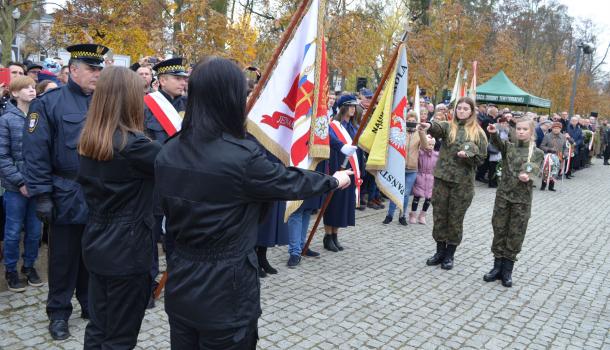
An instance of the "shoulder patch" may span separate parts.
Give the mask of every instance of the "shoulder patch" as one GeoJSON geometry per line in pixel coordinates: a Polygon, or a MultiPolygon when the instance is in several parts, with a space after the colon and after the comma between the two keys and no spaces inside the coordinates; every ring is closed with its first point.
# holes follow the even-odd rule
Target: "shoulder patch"
{"type": "Polygon", "coordinates": [[[38,113],[34,112],[33,112],[29,114],[28,121],[28,131],[29,133],[33,133],[35,130],[37,126],[39,120],[39,116],[38,113]]]}

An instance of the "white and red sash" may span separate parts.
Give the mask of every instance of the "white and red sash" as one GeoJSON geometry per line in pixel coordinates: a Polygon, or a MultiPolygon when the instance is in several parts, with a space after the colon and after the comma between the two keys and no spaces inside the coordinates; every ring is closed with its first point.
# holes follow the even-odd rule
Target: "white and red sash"
{"type": "MultiPolygon", "coordinates": [[[[349,162],[354,174],[356,189],[356,207],[360,207],[360,188],[362,183],[360,171],[359,164],[357,156],[357,151],[351,156],[349,158],[349,162]]],[[[352,139],[347,130],[342,126],[340,122],[335,120],[331,122],[330,126],[341,142],[345,144],[352,144],[352,139]]]]}
{"type": "Polygon", "coordinates": [[[149,94],[144,97],[144,102],[169,136],[171,137],[181,129],[183,118],[174,107],[161,92],[157,91],[149,94]]]}

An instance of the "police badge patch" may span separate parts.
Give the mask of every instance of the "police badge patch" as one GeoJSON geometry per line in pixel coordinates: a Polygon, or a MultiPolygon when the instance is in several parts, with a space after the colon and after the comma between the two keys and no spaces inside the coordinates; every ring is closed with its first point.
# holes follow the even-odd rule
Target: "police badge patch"
{"type": "Polygon", "coordinates": [[[34,112],[29,115],[28,127],[28,131],[29,133],[33,133],[38,123],[39,117],[38,113],[34,112]]]}

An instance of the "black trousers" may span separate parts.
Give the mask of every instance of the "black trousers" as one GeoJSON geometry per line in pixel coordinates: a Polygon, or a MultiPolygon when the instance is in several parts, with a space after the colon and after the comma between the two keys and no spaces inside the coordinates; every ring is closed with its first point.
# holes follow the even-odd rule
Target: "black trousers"
{"type": "Polygon", "coordinates": [[[610,158],[610,143],[609,145],[605,145],[605,148],[603,154],[604,158],[604,162],[608,162],[608,161],[610,158]]]}
{"type": "Polygon", "coordinates": [[[489,156],[488,154],[484,162],[477,168],[476,175],[477,179],[484,179],[490,168],[489,156]]]}
{"type": "Polygon", "coordinates": [[[48,270],[49,288],[46,311],[50,320],[68,320],[72,312],[72,297],[76,291],[76,296],[81,306],[82,310],[88,310],[88,282],[89,274],[83,262],[82,256],[81,243],[84,225],[64,225],[52,224],[49,239],[48,270]]]}
{"type": "Polygon", "coordinates": [[[163,216],[154,215],[155,221],[153,229],[153,237],[154,241],[153,254],[153,263],[151,267],[150,274],[153,284],[150,289],[155,289],[157,284],[156,282],[156,278],[159,272],[159,263],[158,246],[158,242],[160,242],[162,233],[162,224],[163,216]]]}
{"type": "Polygon", "coordinates": [[[195,349],[202,350],[256,350],[256,346],[258,338],[257,322],[245,327],[222,330],[204,330],[194,328],[169,315],[171,350],[195,349]]]}
{"type": "Polygon", "coordinates": [[[151,286],[150,274],[145,272],[137,275],[119,276],[106,276],[90,273],[89,284],[90,319],[85,331],[84,344],[84,349],[133,349],[136,345],[138,335],[149,299],[151,286]]]}

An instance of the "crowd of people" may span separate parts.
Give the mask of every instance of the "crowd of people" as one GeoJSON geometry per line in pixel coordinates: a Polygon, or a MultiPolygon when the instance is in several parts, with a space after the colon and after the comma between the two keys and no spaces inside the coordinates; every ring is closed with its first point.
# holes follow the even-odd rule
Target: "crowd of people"
{"type": "MultiPolygon", "coordinates": [[[[333,254],[347,249],[339,239],[341,229],[356,225],[356,210],[382,210],[388,206],[382,225],[392,224],[397,207],[377,187],[374,176],[365,171],[367,154],[352,143],[366,111],[373,108],[373,92],[365,87],[356,93],[340,92],[328,95],[330,158],[318,164],[315,172],[285,166],[245,131],[247,97],[250,92],[260,72],[248,66],[245,70],[229,60],[212,57],[188,67],[180,57],[163,60],[144,58],[130,68],[104,66],[104,56],[108,48],[93,43],[69,46],[70,62],[53,73],[41,64],[10,63],[11,84],[3,86],[0,122],[0,177],[3,189],[3,255],[8,289],[17,293],[43,284],[35,266],[44,231],[49,249],[47,312],[51,337],[60,341],[70,336],[68,321],[72,312],[72,297],[76,294],[82,318],[89,319],[85,335],[85,348],[134,348],[146,308],[155,308],[154,291],[158,289],[160,243],[166,255],[165,309],[169,317],[172,349],[254,349],[257,341],[257,321],[261,313],[259,278],[278,273],[267,260],[267,248],[287,244],[287,267],[296,268],[304,257],[320,257],[320,253],[306,247],[310,219],[318,212],[327,193],[334,192],[323,218],[323,248],[333,254]],[[286,201],[303,200],[303,204],[285,220],[286,201]],[[179,133],[168,122],[174,114],[184,118],[179,133]],[[20,243],[23,239],[23,262],[19,271],[20,243]],[[340,168],[347,158],[348,170],[340,168]]],[[[564,112],[550,116],[475,103],[470,97],[461,97],[450,107],[421,98],[419,112],[412,100],[405,121],[405,191],[402,211],[398,215],[398,225],[428,225],[427,211],[433,206],[432,235],[436,250],[425,264],[452,270],[457,249],[463,239],[463,221],[474,196],[475,180],[497,189],[493,215],[493,269],[482,277],[486,282],[501,280],[505,287],[512,286],[512,271],[524,240],[531,211],[532,189],[555,191],[555,183],[591,165],[592,158],[610,159],[610,128],[594,114],[588,119],[564,112]]]]}

